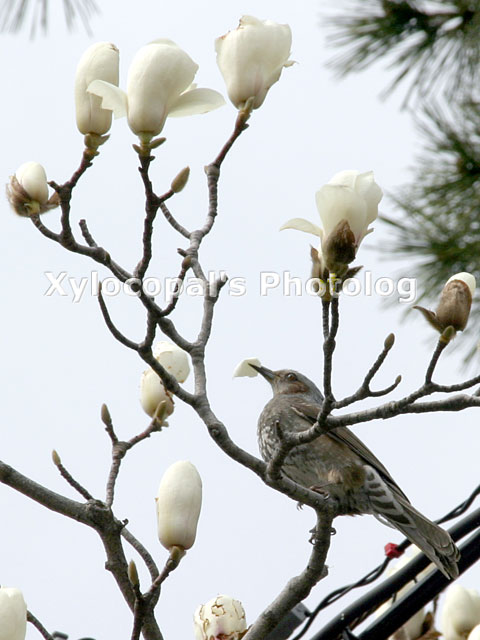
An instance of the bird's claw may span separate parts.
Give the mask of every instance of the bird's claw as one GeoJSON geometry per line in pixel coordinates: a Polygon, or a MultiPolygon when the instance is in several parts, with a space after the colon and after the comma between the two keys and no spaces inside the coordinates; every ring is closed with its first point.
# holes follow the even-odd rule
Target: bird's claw
{"type": "Polygon", "coordinates": [[[309,489],[317,493],[322,496],[324,500],[328,500],[330,497],[330,493],[326,490],[324,485],[312,485],[309,489]]]}

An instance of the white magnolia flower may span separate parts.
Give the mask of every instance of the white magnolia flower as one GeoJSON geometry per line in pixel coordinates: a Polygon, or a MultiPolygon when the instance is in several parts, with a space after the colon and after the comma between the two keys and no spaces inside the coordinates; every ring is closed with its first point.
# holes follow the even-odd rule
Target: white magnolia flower
{"type": "Polygon", "coordinates": [[[158,361],[178,382],[183,383],[187,378],[190,372],[189,360],[186,352],[174,344],[166,341],[161,341],[155,344],[153,351],[153,355],[158,361]]]}
{"type": "Polygon", "coordinates": [[[162,545],[169,550],[175,546],[185,549],[191,548],[195,541],[197,525],[200,513],[202,498],[202,484],[200,476],[195,466],[187,461],[179,461],[170,466],[162,477],[158,491],[156,501],[158,532],[158,536],[162,545]]]}
{"type": "Polygon", "coordinates": [[[335,271],[350,263],[354,259],[359,246],[364,237],[372,231],[369,226],[376,218],[378,214],[378,205],[383,195],[380,187],[376,184],[372,171],[361,173],[355,170],[347,170],[336,174],[333,178],[316,193],[316,202],[323,228],[307,220],[300,218],[291,219],[283,225],[281,229],[294,229],[306,232],[320,237],[322,254],[327,267],[331,271],[335,271]]]}
{"type": "Polygon", "coordinates": [[[258,372],[254,368],[249,365],[252,364],[260,367],[261,363],[259,359],[255,357],[251,357],[243,360],[237,365],[233,373],[233,377],[254,377],[258,375],[258,372]]]}
{"type": "Polygon", "coordinates": [[[477,625],[477,626],[473,628],[469,635],[467,640],[480,640],[480,625],[477,625]]]}
{"type": "Polygon", "coordinates": [[[100,80],[95,80],[89,86],[88,91],[102,98],[102,108],[113,110],[115,117],[127,116],[129,126],[134,133],[148,140],[162,131],[167,116],[183,116],[208,112],[223,105],[225,100],[219,93],[210,89],[197,88],[192,83],[199,66],[183,50],[170,40],[162,39],[142,47],[135,56],[129,68],[126,93],[110,83],[100,80]]]}
{"type": "Polygon", "coordinates": [[[36,162],[30,161],[23,164],[19,167],[7,186],[7,197],[11,206],[16,213],[21,216],[29,216],[33,214],[39,214],[58,206],[59,202],[58,194],[54,193],[49,200],[49,194],[46,173],[42,165],[36,162]]]}
{"type": "Polygon", "coordinates": [[[162,381],[155,371],[150,368],[143,372],[140,384],[140,400],[142,408],[150,417],[154,416],[160,403],[165,402],[165,418],[173,413],[174,405],[172,395],[165,388],[162,381]]]}
{"type": "Polygon", "coordinates": [[[27,613],[27,607],[24,600],[22,592],[18,588],[0,587],[0,640],[24,640],[26,635],[27,613]]]}
{"type": "Polygon", "coordinates": [[[247,628],[245,612],[241,602],[225,595],[219,595],[204,605],[199,606],[194,615],[194,622],[195,640],[213,640],[217,639],[226,640],[237,640],[243,635],[247,628]]]}
{"type": "Polygon", "coordinates": [[[85,135],[91,133],[99,135],[107,134],[111,126],[112,112],[101,107],[101,98],[86,91],[94,80],[102,80],[117,86],[119,81],[119,51],[112,43],[100,42],[89,47],[82,56],[77,67],[75,82],[75,95],[76,117],[77,126],[80,132],[85,135]]]}
{"type": "Polygon", "coordinates": [[[289,58],[292,40],[290,27],[270,21],[262,21],[252,16],[245,15],[240,19],[238,28],[216,39],[215,44],[218,65],[225,81],[229,97],[234,106],[241,109],[249,98],[254,98],[253,108],[257,108],[262,105],[268,91],[273,84],[279,80],[283,68],[294,64],[289,58]]]}
{"type": "Polygon", "coordinates": [[[456,640],[458,636],[465,638],[474,627],[480,624],[480,595],[475,589],[467,589],[459,584],[454,584],[447,590],[441,616],[441,625],[445,640],[456,640]]]}

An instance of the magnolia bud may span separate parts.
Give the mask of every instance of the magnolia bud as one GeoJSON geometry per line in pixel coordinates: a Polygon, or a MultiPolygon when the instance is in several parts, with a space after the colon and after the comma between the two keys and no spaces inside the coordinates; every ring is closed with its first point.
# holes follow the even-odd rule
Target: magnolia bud
{"type": "Polygon", "coordinates": [[[183,190],[187,183],[189,178],[190,172],[190,167],[186,167],[181,170],[173,180],[171,184],[171,189],[174,193],[178,193],[183,190]]]}
{"type": "Polygon", "coordinates": [[[24,640],[26,635],[27,612],[27,608],[21,591],[16,588],[0,587],[0,640],[24,640]]]}
{"type": "Polygon", "coordinates": [[[252,98],[252,108],[259,108],[263,103],[270,87],[279,80],[283,68],[294,64],[289,60],[292,38],[290,27],[270,21],[262,21],[252,16],[245,16],[241,17],[238,28],[216,39],[215,44],[217,56],[217,63],[226,83],[228,94],[231,101],[238,109],[244,108],[247,101],[252,98]]]}
{"type": "Polygon", "coordinates": [[[245,612],[241,602],[225,595],[220,595],[203,605],[199,606],[194,615],[194,628],[196,640],[239,640],[244,634],[247,628],[245,612]]]}
{"type": "MultiPolygon", "coordinates": [[[[153,369],[147,369],[142,376],[140,386],[140,399],[142,407],[147,414],[151,417],[155,415],[161,403],[165,403],[162,413],[167,417],[173,413],[174,408],[174,404],[172,396],[168,390],[166,390],[161,379],[153,369]]],[[[165,424],[163,420],[160,421],[165,424]]]]}
{"type": "Polygon", "coordinates": [[[7,186],[7,197],[11,206],[16,213],[21,216],[29,216],[33,214],[39,214],[58,206],[59,202],[58,194],[55,193],[49,200],[47,179],[43,166],[36,162],[31,161],[23,164],[17,170],[15,175],[10,178],[10,182],[7,186]]]}
{"type": "Polygon", "coordinates": [[[112,43],[100,42],[89,47],[81,57],[77,67],[75,81],[75,99],[77,127],[82,134],[86,135],[90,133],[102,135],[108,132],[111,126],[112,112],[101,107],[102,98],[87,92],[88,86],[95,80],[102,80],[117,86],[119,81],[119,51],[112,43]]]}
{"type": "Polygon", "coordinates": [[[480,596],[476,590],[471,589],[467,589],[458,584],[454,584],[447,590],[441,617],[441,624],[446,640],[453,639],[455,635],[465,638],[468,634],[476,625],[480,624],[480,596]]]}
{"type": "Polygon", "coordinates": [[[473,293],[474,293],[476,284],[474,276],[468,273],[464,272],[452,276],[447,282],[442,292],[436,312],[436,316],[439,322],[442,327],[452,326],[458,331],[464,330],[467,324],[471,306],[473,293]]]}
{"type": "Polygon", "coordinates": [[[202,484],[200,476],[195,466],[187,461],[179,461],[170,466],[164,474],[161,480],[156,500],[158,531],[158,536],[162,545],[169,550],[173,547],[179,547],[183,549],[189,549],[194,544],[202,500],[202,484]]]}

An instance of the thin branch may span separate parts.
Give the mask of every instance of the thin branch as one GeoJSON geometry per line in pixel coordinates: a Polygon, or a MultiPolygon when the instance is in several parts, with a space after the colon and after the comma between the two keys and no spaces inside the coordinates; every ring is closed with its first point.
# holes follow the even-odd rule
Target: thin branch
{"type": "Polygon", "coordinates": [[[332,364],[332,359],[336,344],[335,339],[339,324],[339,301],[338,296],[333,296],[329,305],[323,304],[323,316],[324,332],[328,322],[328,312],[331,311],[331,320],[330,327],[327,338],[324,341],[323,349],[324,353],[324,371],[323,375],[324,385],[325,404],[330,405],[335,402],[331,386],[332,364]],[[327,314],[327,319],[324,318],[327,314]]]}
{"type": "Polygon", "coordinates": [[[88,501],[94,499],[92,495],[77,481],[73,477],[64,466],[61,461],[61,460],[56,451],[54,451],[52,456],[54,463],[58,470],[60,474],[67,482],[71,486],[84,498],[88,501]]]}
{"type": "Polygon", "coordinates": [[[150,574],[152,581],[156,579],[159,574],[158,568],[153,558],[148,551],[138,539],[124,526],[121,531],[122,536],[137,552],[143,560],[150,574]]]}
{"type": "Polygon", "coordinates": [[[90,232],[87,223],[85,219],[81,219],[79,222],[79,226],[81,230],[82,235],[86,242],[88,246],[93,248],[97,248],[98,246],[96,242],[90,232]]]}
{"type": "Polygon", "coordinates": [[[137,343],[129,339],[120,332],[114,324],[111,318],[105,303],[102,293],[102,287],[100,282],[98,293],[98,299],[101,311],[106,325],[109,330],[115,338],[115,339],[128,348],[137,351],[139,347],[137,343]]]}
{"type": "Polygon", "coordinates": [[[426,386],[431,383],[433,374],[436,366],[441,355],[443,351],[446,347],[448,343],[440,337],[433,355],[426,372],[425,381],[426,386]]]}
{"type": "Polygon", "coordinates": [[[174,229],[179,233],[186,238],[190,238],[191,233],[176,220],[165,203],[164,201],[160,201],[159,205],[165,218],[174,229]]]}
{"type": "Polygon", "coordinates": [[[313,548],[307,566],[300,575],[291,579],[279,595],[259,617],[246,633],[243,640],[260,640],[276,627],[283,617],[297,604],[306,598],[317,582],[328,574],[325,564],[331,537],[331,526],[334,512],[326,506],[321,511],[317,511],[317,521],[313,543],[313,548]]]}
{"type": "Polygon", "coordinates": [[[38,630],[45,640],[54,640],[53,636],[49,633],[39,620],[27,609],[27,621],[30,623],[38,630]]]}
{"type": "Polygon", "coordinates": [[[390,334],[385,340],[383,349],[370,369],[367,373],[362,383],[356,392],[340,401],[336,402],[334,406],[335,409],[343,408],[360,400],[370,397],[376,397],[385,395],[395,389],[401,381],[401,377],[397,377],[396,381],[391,385],[385,389],[377,392],[372,392],[369,385],[383,364],[387,356],[394,344],[394,334],[390,334]]]}

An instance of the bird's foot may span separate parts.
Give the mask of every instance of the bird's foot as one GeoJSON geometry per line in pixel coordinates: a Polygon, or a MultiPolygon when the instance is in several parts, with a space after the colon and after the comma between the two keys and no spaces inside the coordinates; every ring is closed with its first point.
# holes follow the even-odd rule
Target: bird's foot
{"type": "Polygon", "coordinates": [[[330,497],[330,493],[325,487],[329,485],[313,485],[309,487],[309,489],[321,495],[327,501],[330,497]]]}

